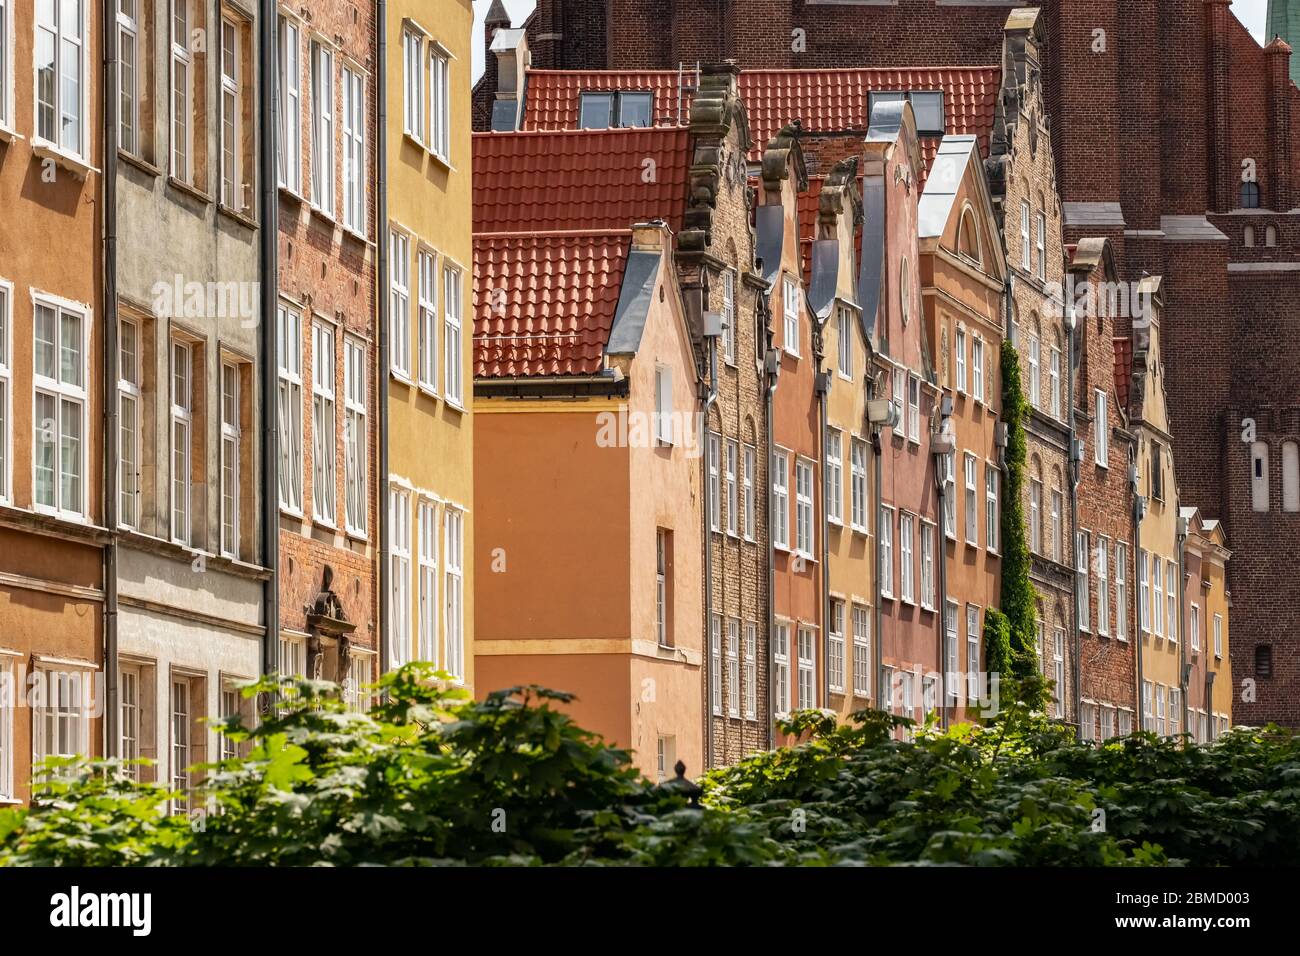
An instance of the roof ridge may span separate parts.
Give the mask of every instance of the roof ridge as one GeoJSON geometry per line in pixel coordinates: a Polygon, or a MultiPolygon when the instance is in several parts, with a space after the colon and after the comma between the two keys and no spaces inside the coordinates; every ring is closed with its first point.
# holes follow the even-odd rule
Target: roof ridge
{"type": "Polygon", "coordinates": [[[630,237],[633,232],[632,227],[615,229],[561,230],[542,230],[474,232],[472,238],[476,240],[483,238],[554,238],[617,237],[630,237]]]}
{"type": "Polygon", "coordinates": [[[540,136],[545,135],[557,136],[564,135],[590,135],[624,133],[639,134],[688,131],[690,127],[685,124],[642,127],[630,127],[542,129],[513,130],[505,131],[473,131],[472,139],[496,139],[505,140],[511,137],[540,136]]]}

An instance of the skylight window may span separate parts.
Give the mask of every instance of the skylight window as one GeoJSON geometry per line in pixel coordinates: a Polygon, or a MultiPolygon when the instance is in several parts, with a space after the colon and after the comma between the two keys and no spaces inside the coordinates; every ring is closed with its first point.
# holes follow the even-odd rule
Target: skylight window
{"type": "Polygon", "coordinates": [[[580,94],[580,106],[579,127],[585,129],[604,129],[614,127],[648,127],[652,125],[653,96],[650,91],[624,91],[620,92],[584,92],[580,94]]]}
{"type": "Polygon", "coordinates": [[[940,136],[946,132],[943,91],[880,91],[869,93],[868,114],[873,113],[877,102],[902,98],[911,102],[919,136],[940,136]]]}

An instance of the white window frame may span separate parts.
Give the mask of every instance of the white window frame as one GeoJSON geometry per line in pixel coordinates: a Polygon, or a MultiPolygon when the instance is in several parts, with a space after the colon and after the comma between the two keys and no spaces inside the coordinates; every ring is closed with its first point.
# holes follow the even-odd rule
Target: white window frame
{"type": "Polygon", "coordinates": [[[428,80],[423,53],[424,36],[410,28],[403,30],[403,75],[404,91],[403,114],[404,132],[423,146],[427,138],[427,121],[428,80]]]}
{"type": "Polygon", "coordinates": [[[420,246],[416,251],[417,273],[417,288],[418,384],[421,389],[436,395],[438,386],[438,329],[439,323],[437,297],[438,255],[431,248],[420,246]]]}
{"type": "Polygon", "coordinates": [[[1175,563],[1171,561],[1166,561],[1167,633],[1170,640],[1178,640],[1178,630],[1177,609],[1178,605],[1177,572],[1175,563]]]}
{"type": "Polygon", "coordinates": [[[351,336],[344,335],[344,401],[345,489],[345,520],[347,533],[364,539],[368,532],[368,420],[367,365],[368,351],[365,343],[351,336]]]}
{"type": "Polygon", "coordinates": [[[45,759],[52,756],[89,756],[90,738],[90,712],[93,708],[88,684],[93,678],[93,672],[88,668],[60,664],[56,665],[37,661],[32,668],[40,683],[41,692],[31,711],[31,735],[32,767],[37,767],[45,759]],[[57,740],[50,740],[51,728],[57,740]],[[61,748],[58,743],[71,743],[61,748]]]}
{"type": "Polygon", "coordinates": [[[430,117],[430,135],[429,150],[438,158],[450,166],[450,80],[451,56],[437,41],[429,40],[430,52],[429,68],[430,82],[429,95],[430,117]]]}
{"type": "Polygon", "coordinates": [[[1188,635],[1189,633],[1190,649],[1195,652],[1200,652],[1200,605],[1192,601],[1190,605],[1188,635]]]}
{"type": "MultiPolygon", "coordinates": [[[[136,529],[139,525],[141,500],[140,492],[142,399],[140,385],[142,331],[143,323],[124,315],[119,320],[118,353],[119,452],[118,459],[119,511],[119,527],[136,529]],[[134,350],[128,364],[126,344],[129,340],[134,343],[134,350]]],[[[4,414],[6,424],[10,421],[8,410],[8,385],[0,384],[6,394],[0,401],[0,414],[4,414]]],[[[0,360],[0,377],[7,378],[5,363],[0,360]]],[[[8,489],[6,460],[5,475],[0,477],[8,489]]],[[[0,303],[0,322],[4,322],[3,303],[0,303]]],[[[7,331],[4,343],[0,343],[0,348],[7,348],[7,331]]],[[[0,299],[4,294],[4,289],[0,287],[0,299]]]]}
{"type": "Polygon", "coordinates": [[[944,488],[943,505],[943,514],[944,534],[946,538],[955,542],[957,538],[956,518],[955,477],[955,451],[951,451],[939,457],[943,471],[943,484],[944,488]]]}
{"type": "Polygon", "coordinates": [[[189,47],[190,36],[195,28],[194,8],[190,0],[170,0],[168,22],[170,43],[168,99],[170,124],[169,155],[169,171],[174,178],[190,185],[194,185],[194,83],[195,63],[189,47]],[[177,9],[183,10],[185,35],[177,41],[177,9]]]}
{"type": "Polygon", "coordinates": [[[772,678],[775,697],[776,717],[782,717],[790,713],[790,623],[779,621],[774,624],[772,643],[773,674],[772,678]]]}
{"type": "Polygon", "coordinates": [[[336,351],[337,333],[336,328],[316,320],[313,324],[312,382],[313,482],[313,521],[333,527],[337,524],[337,506],[336,459],[337,450],[336,351]]]}
{"type": "MultiPolygon", "coordinates": [[[[43,308],[53,312],[53,376],[41,373],[35,360],[32,369],[33,393],[33,451],[32,455],[33,505],[35,511],[80,522],[86,519],[88,504],[87,472],[88,390],[89,371],[88,358],[92,319],[91,312],[86,308],[47,294],[32,292],[33,317],[43,308]],[[65,405],[79,409],[77,449],[72,461],[80,491],[76,501],[65,502],[63,492],[63,477],[65,466],[64,445],[65,405]],[[36,472],[41,436],[52,445],[52,484],[53,504],[36,500],[36,472]],[[77,372],[80,382],[64,381],[62,353],[71,345],[64,338],[64,317],[79,319],[80,335],[74,346],[80,351],[77,372]],[[37,412],[37,403],[41,396],[53,401],[56,416],[47,427],[42,427],[42,418],[37,412]]],[[[33,343],[40,330],[39,322],[33,321],[33,343]]]]}
{"type": "Polygon", "coordinates": [[[844,694],[845,689],[845,635],[846,617],[845,602],[840,599],[832,599],[830,603],[830,624],[828,640],[827,678],[830,693],[844,694]]]}
{"type": "Polygon", "coordinates": [[[797,684],[799,709],[816,708],[818,698],[815,674],[816,636],[812,626],[800,625],[797,630],[797,655],[798,677],[797,684]]]}
{"type": "Polygon", "coordinates": [[[1097,585],[1098,589],[1097,608],[1097,621],[1096,630],[1098,635],[1109,636],[1110,630],[1110,600],[1109,587],[1110,581],[1109,552],[1110,542],[1107,537],[1098,535],[1095,551],[1097,559],[1097,585]]]}
{"type": "Polygon", "coordinates": [[[1036,215],[1036,251],[1038,256],[1037,267],[1037,277],[1042,281],[1046,281],[1046,218],[1044,213],[1040,211],[1036,215]]]}
{"type": "Polygon", "coordinates": [[[657,443],[664,446],[672,446],[674,442],[673,401],[673,370],[671,366],[657,364],[655,370],[655,431],[657,443]]]}
{"type": "MultiPolygon", "coordinates": [[[[8,651],[0,650],[0,804],[14,801],[16,796],[14,785],[14,716],[17,710],[17,678],[15,672],[17,656],[8,651]]],[[[5,17],[4,0],[0,0],[0,18],[5,17]]],[[[0,98],[5,93],[0,87],[0,98]]],[[[5,39],[0,36],[0,44],[5,39]]],[[[4,76],[0,74],[0,82],[4,76]]]]}
{"type": "Polygon", "coordinates": [[[967,345],[967,332],[960,324],[955,330],[955,362],[956,378],[955,387],[958,394],[965,394],[967,390],[967,359],[966,355],[967,345]]]}
{"type": "Polygon", "coordinates": [[[721,506],[722,495],[721,482],[721,437],[717,432],[709,431],[708,436],[708,455],[710,523],[710,530],[714,532],[720,532],[722,527],[721,506]]]}
{"type": "Polygon", "coordinates": [[[1031,332],[1027,337],[1027,344],[1029,379],[1029,396],[1031,405],[1036,409],[1041,407],[1041,356],[1040,352],[1041,346],[1039,335],[1031,332]]]}
{"type": "Polygon", "coordinates": [[[855,696],[867,698],[871,695],[871,682],[872,664],[870,648],[870,614],[867,606],[855,603],[852,607],[853,647],[853,692],[855,696]]]}
{"type": "Polygon", "coordinates": [[[745,631],[744,660],[744,715],[746,720],[755,720],[757,715],[757,624],[753,622],[746,622],[745,631]]]}
{"type": "Polygon", "coordinates": [[[919,443],[920,437],[920,393],[921,389],[919,377],[909,374],[907,380],[907,391],[906,402],[907,424],[906,422],[908,440],[913,443],[919,443]]]}
{"type": "Polygon", "coordinates": [[[1065,640],[1065,633],[1063,627],[1055,627],[1053,633],[1053,677],[1055,685],[1054,694],[1054,715],[1058,718],[1064,717],[1065,707],[1064,703],[1066,691],[1065,674],[1065,658],[1064,654],[1065,640]]]}
{"type": "Polygon", "coordinates": [[[363,237],[367,234],[367,183],[368,161],[366,146],[367,87],[365,74],[353,64],[345,62],[342,68],[342,130],[344,203],[343,218],[344,227],[363,237]]]}
{"type": "Polygon", "coordinates": [[[986,461],[985,466],[985,485],[986,495],[985,506],[986,544],[987,550],[991,553],[997,554],[999,550],[1000,538],[1000,471],[996,465],[986,461]]]}
{"type": "MultiPolygon", "coordinates": [[[[56,2],[50,5],[55,15],[55,23],[40,22],[39,14],[33,15],[35,38],[32,57],[33,99],[33,144],[53,147],[56,152],[83,161],[90,156],[88,105],[91,91],[89,61],[90,4],[84,1],[80,6],[81,16],[75,35],[59,20],[63,5],[56,2]],[[49,104],[54,126],[49,135],[42,135],[39,68],[37,60],[41,35],[52,37],[54,78],[53,89],[54,101],[49,104]],[[64,102],[65,82],[65,53],[68,46],[74,50],[78,100],[75,113],[69,113],[64,102]],[[71,119],[75,125],[76,145],[64,133],[68,127],[64,119],[71,119]]],[[[15,84],[11,80],[9,97],[12,102],[12,88],[15,84]]],[[[11,42],[9,56],[15,48],[11,42]]]]}
{"type": "Polygon", "coordinates": [[[855,436],[851,436],[850,443],[851,490],[850,499],[850,521],[852,530],[864,533],[869,533],[868,519],[869,511],[867,472],[867,442],[855,436]]]}
{"type": "Polygon", "coordinates": [[[1050,492],[1051,514],[1051,548],[1050,555],[1052,559],[1058,562],[1062,560],[1064,520],[1063,503],[1063,496],[1059,489],[1053,488],[1050,492]]]}
{"type": "Polygon", "coordinates": [[[838,526],[843,524],[844,499],[843,462],[844,432],[835,428],[828,428],[827,435],[824,477],[827,521],[838,526]]]}
{"type": "Polygon", "coordinates": [[[240,416],[240,366],[236,363],[224,360],[220,364],[221,373],[220,428],[220,513],[221,519],[219,548],[222,554],[231,558],[238,558],[240,545],[240,454],[242,439],[240,416]]]}
{"type": "Polygon", "coordinates": [[[773,490],[772,537],[774,549],[790,551],[789,523],[790,519],[789,470],[789,452],[774,448],[773,455],[772,480],[773,490]]]}
{"type": "Polygon", "coordinates": [[[730,365],[736,365],[736,336],[735,273],[729,269],[723,271],[722,334],[723,352],[724,362],[730,365]]]}
{"type": "Polygon", "coordinates": [[[967,451],[964,456],[964,488],[965,526],[966,544],[978,547],[979,507],[977,493],[977,457],[967,451]]]}
{"type": "Polygon", "coordinates": [[[1127,601],[1128,597],[1126,576],[1127,570],[1127,546],[1122,542],[1115,542],[1115,566],[1114,571],[1116,594],[1115,636],[1119,641],[1127,640],[1127,601]]]}
{"type": "Polygon", "coordinates": [[[709,652],[710,674],[709,672],[711,713],[715,717],[721,717],[723,712],[721,666],[722,668],[722,615],[714,612],[710,619],[709,652]]]}
{"type": "MultiPolygon", "coordinates": [[[[979,608],[972,605],[967,605],[966,624],[966,683],[967,705],[971,705],[982,697],[983,683],[980,659],[982,641],[979,608]]],[[[955,614],[956,604],[950,602],[955,614]]]]}
{"type": "MultiPolygon", "coordinates": [[[[139,117],[139,82],[140,50],[138,20],[140,0],[119,0],[115,3],[117,28],[119,117],[119,147],[128,154],[139,155],[141,151],[139,117]]],[[[11,90],[11,81],[8,76],[12,56],[10,40],[12,33],[12,24],[8,14],[14,0],[0,0],[0,127],[6,127],[10,116],[9,94],[11,90]]]]}
{"type": "Polygon", "coordinates": [[[915,580],[916,574],[914,544],[916,517],[908,512],[899,511],[899,526],[900,600],[909,604],[916,604],[915,580]]]}
{"type": "Polygon", "coordinates": [[[1031,210],[1029,201],[1022,201],[1021,206],[1020,238],[1021,246],[1021,269],[1029,273],[1032,269],[1031,236],[1030,232],[1031,210]]]}
{"type": "Polygon", "coordinates": [[[298,196],[302,195],[301,60],[301,26],[295,19],[281,15],[279,19],[279,48],[278,81],[280,85],[277,154],[279,186],[298,196]]]}
{"type": "Polygon", "coordinates": [[[1150,587],[1148,573],[1148,552],[1144,549],[1138,551],[1138,583],[1139,605],[1139,633],[1144,634],[1151,632],[1150,595],[1150,587]]]}
{"type": "Polygon", "coordinates": [[[1049,384],[1051,391],[1050,402],[1049,406],[1052,416],[1059,419],[1061,415],[1061,389],[1060,384],[1061,368],[1061,349],[1054,343],[1049,352],[1049,384]]]}
{"type": "Polygon", "coordinates": [[[194,370],[195,348],[192,342],[173,337],[169,342],[169,378],[170,411],[169,444],[170,532],[172,541],[187,547],[191,546],[193,529],[194,491],[192,480],[194,427],[193,415],[194,397],[194,370]],[[178,443],[178,435],[184,435],[183,440],[178,443]]]}
{"type": "Polygon", "coordinates": [[[878,526],[880,557],[880,590],[882,597],[893,599],[893,574],[894,570],[893,549],[893,536],[894,508],[887,506],[881,505],[878,526]]]}
{"type": "Polygon", "coordinates": [[[1095,426],[1095,438],[1094,442],[1095,462],[1098,466],[1105,467],[1109,466],[1108,451],[1108,437],[1109,433],[1108,422],[1107,393],[1100,389],[1094,389],[1095,426]]]}
{"type": "Polygon", "coordinates": [[[815,477],[815,466],[812,460],[796,456],[795,467],[795,509],[796,553],[808,559],[813,559],[816,546],[814,497],[815,477]]]}
{"type": "Polygon", "coordinates": [[[801,336],[798,296],[798,285],[795,279],[789,276],[785,276],[783,282],[783,344],[786,353],[796,358],[800,357],[800,334],[801,336]]]}
{"type": "Polygon", "coordinates": [[[757,484],[756,467],[757,456],[755,447],[750,445],[744,445],[742,454],[743,470],[743,492],[744,536],[747,541],[754,542],[756,534],[756,522],[757,502],[754,495],[754,490],[757,484]]]}
{"type": "Polygon", "coordinates": [[[282,302],[277,309],[277,357],[278,371],[277,416],[279,459],[279,505],[282,510],[301,517],[303,511],[303,472],[304,468],[302,438],[303,383],[302,378],[302,313],[295,307],[282,302]]]}
{"type": "Polygon", "coordinates": [[[740,628],[740,619],[732,617],[727,619],[726,644],[727,682],[728,691],[727,698],[728,717],[740,718],[740,664],[739,660],[740,628]]]}
{"type": "Polygon", "coordinates": [[[853,342],[854,316],[851,310],[844,306],[837,306],[837,370],[840,377],[847,381],[852,381],[853,369],[853,342]]]}
{"type": "Polygon", "coordinates": [[[1213,637],[1214,645],[1213,649],[1215,658],[1220,660],[1223,656],[1223,616],[1216,612],[1213,616],[1213,637]]]}
{"type": "Polygon", "coordinates": [[[241,23],[228,16],[221,16],[219,61],[220,87],[219,148],[221,183],[220,200],[226,207],[242,211],[244,207],[242,150],[243,76],[241,68],[241,23]],[[230,53],[230,64],[226,62],[230,53]]]}
{"type": "Polygon", "coordinates": [[[933,611],[936,607],[935,574],[934,560],[935,550],[936,526],[929,521],[921,520],[920,537],[920,588],[920,604],[922,608],[933,611]]]}
{"type": "Polygon", "coordinates": [[[418,558],[417,603],[418,614],[417,637],[418,659],[439,665],[441,659],[439,644],[439,621],[438,546],[441,524],[437,503],[432,497],[422,495],[417,498],[417,526],[418,558]]]}
{"type": "MultiPolygon", "coordinates": [[[[194,710],[194,679],[187,675],[173,674],[169,681],[169,750],[168,754],[170,771],[169,787],[179,795],[171,800],[171,812],[175,814],[187,813],[189,809],[189,797],[194,781],[189,768],[195,763],[196,740],[196,714],[194,710]]],[[[200,725],[197,733],[204,733],[200,725]]]]}
{"type": "Polygon", "coordinates": [[[451,407],[463,409],[463,346],[462,339],[463,317],[462,312],[463,272],[444,257],[442,276],[444,331],[443,353],[445,357],[444,380],[444,399],[451,407]]]}
{"type": "Polygon", "coordinates": [[[390,231],[390,252],[389,263],[390,285],[390,342],[391,374],[409,384],[412,380],[410,328],[410,276],[411,258],[410,253],[411,237],[402,230],[393,227],[390,231]]]}
{"type": "Polygon", "coordinates": [[[738,477],[737,473],[739,462],[739,443],[734,439],[727,439],[725,444],[724,475],[726,498],[726,527],[728,535],[733,537],[737,536],[739,525],[738,477]]]}
{"type": "Polygon", "coordinates": [[[413,650],[411,640],[411,498],[408,491],[397,485],[389,485],[390,569],[389,653],[392,666],[397,667],[410,662],[413,650]]]}
{"type": "Polygon", "coordinates": [[[1076,601],[1078,609],[1079,630],[1091,631],[1090,616],[1091,603],[1090,588],[1089,549],[1090,538],[1089,532],[1085,530],[1077,530],[1075,540],[1076,601]]]}
{"type": "Polygon", "coordinates": [[[457,682],[463,682],[466,672],[464,621],[465,615],[464,574],[464,510],[448,503],[444,508],[444,564],[445,568],[444,591],[444,603],[447,611],[443,622],[444,632],[444,660],[443,669],[451,673],[457,682]]]}
{"type": "Polygon", "coordinates": [[[984,340],[979,336],[973,336],[972,341],[972,391],[976,402],[983,404],[985,397],[984,358],[984,340]]]}
{"type": "Polygon", "coordinates": [[[1029,538],[1030,550],[1035,553],[1043,553],[1042,518],[1042,508],[1043,486],[1041,482],[1036,479],[1030,479],[1030,493],[1029,538]]]}
{"type": "Polygon", "coordinates": [[[333,219],[336,213],[336,171],[335,162],[336,140],[335,64],[336,56],[334,49],[322,39],[316,38],[309,41],[312,146],[311,153],[311,204],[315,209],[333,219]]]}
{"type": "Polygon", "coordinates": [[[1164,576],[1161,556],[1154,553],[1150,553],[1151,569],[1150,575],[1152,582],[1153,591],[1152,600],[1152,630],[1157,638],[1164,637],[1164,576]]]}

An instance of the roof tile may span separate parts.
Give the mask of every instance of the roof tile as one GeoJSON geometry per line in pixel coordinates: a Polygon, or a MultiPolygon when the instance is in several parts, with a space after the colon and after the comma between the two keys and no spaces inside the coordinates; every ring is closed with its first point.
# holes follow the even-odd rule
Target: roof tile
{"type": "Polygon", "coordinates": [[[1133,356],[1131,339],[1126,337],[1114,338],[1113,343],[1115,356],[1114,375],[1116,391],[1120,406],[1126,413],[1130,411],[1129,402],[1130,383],[1132,378],[1133,356]]]}

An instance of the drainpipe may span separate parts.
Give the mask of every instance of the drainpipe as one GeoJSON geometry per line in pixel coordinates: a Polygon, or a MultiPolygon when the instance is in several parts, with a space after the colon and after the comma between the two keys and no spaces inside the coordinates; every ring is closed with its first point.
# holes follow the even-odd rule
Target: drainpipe
{"type": "MultiPolygon", "coordinates": [[[[1062,306],[1065,317],[1067,349],[1067,447],[1069,451],[1068,470],[1070,478],[1070,536],[1069,546],[1074,556],[1073,566],[1077,560],[1078,508],[1078,489],[1082,468],[1081,458],[1076,458],[1076,415],[1074,391],[1075,367],[1077,362],[1076,347],[1077,318],[1074,308],[1073,291],[1070,287],[1065,293],[1066,299],[1062,306]]],[[[1072,648],[1071,673],[1076,733],[1076,741],[1082,741],[1081,711],[1082,695],[1080,658],[1082,650],[1079,622],[1078,570],[1076,566],[1073,585],[1074,597],[1071,614],[1072,648]]],[[[1040,655],[1046,651],[1040,648],[1040,655]]]]}
{"type": "Polygon", "coordinates": [[[935,482],[937,490],[938,516],[935,539],[935,547],[937,551],[938,579],[937,604],[940,660],[940,703],[941,725],[946,730],[950,724],[950,713],[948,687],[950,676],[947,670],[948,631],[946,627],[947,619],[946,538],[943,527],[946,510],[946,484],[939,463],[942,456],[931,456],[935,463],[935,482]]]}
{"type": "MultiPolygon", "coordinates": [[[[821,511],[821,565],[820,574],[822,585],[823,620],[822,637],[823,652],[822,699],[828,708],[830,703],[829,660],[831,616],[831,607],[829,565],[829,527],[826,503],[827,496],[826,473],[826,444],[828,424],[828,394],[832,380],[829,373],[820,371],[817,378],[817,389],[821,451],[819,456],[823,488],[823,507],[821,511]]],[[[841,446],[841,468],[843,460],[843,450],[841,446]]]]}
{"type": "MultiPolygon", "coordinates": [[[[105,431],[103,454],[103,522],[109,534],[103,555],[105,708],[103,753],[109,757],[119,756],[119,689],[118,685],[119,633],[118,610],[118,481],[119,433],[117,389],[117,361],[118,345],[117,322],[116,175],[119,132],[118,115],[118,62],[115,30],[106,29],[103,33],[104,82],[103,86],[102,207],[104,247],[103,258],[103,310],[104,344],[102,362],[105,431]]],[[[104,24],[116,24],[116,4],[111,0],[103,0],[104,24]]]]}
{"type": "MultiPolygon", "coordinates": [[[[709,412],[717,397],[717,337],[708,334],[706,318],[706,335],[709,353],[709,382],[705,396],[703,414],[705,453],[702,457],[702,469],[705,491],[703,496],[704,538],[704,571],[705,653],[703,657],[704,682],[706,701],[706,728],[705,739],[706,767],[713,768],[715,756],[714,739],[715,735],[712,693],[712,635],[713,607],[712,584],[713,576],[712,547],[713,543],[712,480],[709,471],[712,454],[712,434],[709,427],[709,412]]],[[[719,433],[719,481],[721,480],[722,458],[721,437],[719,433]]],[[[719,628],[719,642],[723,638],[719,628]]],[[[717,676],[721,687],[721,675],[717,676]]]]}
{"type": "Polygon", "coordinates": [[[1179,672],[1182,719],[1181,726],[1185,732],[1187,728],[1189,671],[1187,656],[1187,628],[1185,566],[1185,553],[1188,530],[1187,520],[1180,514],[1177,518],[1177,539],[1178,569],[1177,584],[1182,588],[1177,604],[1180,614],[1178,625],[1179,645],[1179,672]]]}
{"type": "Polygon", "coordinates": [[[277,16],[275,0],[263,0],[260,6],[258,58],[262,92],[259,98],[259,159],[260,191],[259,230],[262,322],[260,350],[262,442],[261,537],[262,564],[271,573],[263,586],[265,634],[263,646],[263,674],[278,671],[279,599],[279,551],[278,469],[279,447],[276,415],[277,375],[276,348],[278,285],[278,180],[276,158],[276,117],[278,113],[277,52],[277,16]]]}
{"type": "MultiPolygon", "coordinates": [[[[1141,531],[1140,524],[1145,511],[1146,497],[1136,494],[1137,482],[1137,464],[1135,447],[1130,467],[1130,487],[1135,494],[1131,516],[1133,521],[1134,565],[1136,570],[1138,561],[1145,561],[1141,551],[1141,531]]],[[[1140,607],[1144,596],[1140,590],[1137,595],[1139,611],[1135,637],[1136,651],[1135,659],[1136,675],[1135,693],[1136,730],[1142,730],[1145,713],[1142,698],[1142,681],[1144,656],[1142,632],[1140,618],[1140,607]]],[[[1149,613],[1155,613],[1152,608],[1149,613]]]]}
{"type": "Polygon", "coordinates": [[[768,666],[769,709],[768,714],[768,749],[774,749],[776,742],[775,718],[776,710],[776,693],[775,682],[772,678],[775,669],[773,636],[776,628],[775,601],[775,557],[772,524],[774,509],[774,493],[771,473],[773,454],[774,429],[773,425],[774,395],[777,388],[780,366],[779,353],[769,346],[765,356],[765,432],[767,456],[766,480],[768,556],[768,615],[769,619],[768,666]]]}
{"type": "Polygon", "coordinates": [[[387,145],[388,138],[387,0],[377,0],[377,132],[376,136],[377,278],[377,330],[378,352],[375,378],[378,411],[377,436],[378,458],[376,488],[379,560],[376,577],[379,594],[377,629],[377,644],[380,674],[389,670],[390,652],[387,629],[391,612],[389,577],[390,532],[387,507],[389,466],[389,321],[390,301],[387,293],[389,277],[387,145]]]}
{"type": "MultiPolygon", "coordinates": [[[[880,521],[882,505],[882,460],[881,425],[873,423],[871,429],[871,443],[874,454],[874,489],[872,511],[867,517],[869,527],[873,520],[878,530],[871,540],[875,558],[875,577],[876,581],[873,620],[875,639],[873,649],[873,660],[876,709],[885,710],[886,696],[891,690],[883,686],[883,641],[882,624],[883,620],[882,561],[880,542],[880,521]]],[[[874,379],[869,379],[868,384],[868,397],[874,399],[878,391],[874,379]]]]}

